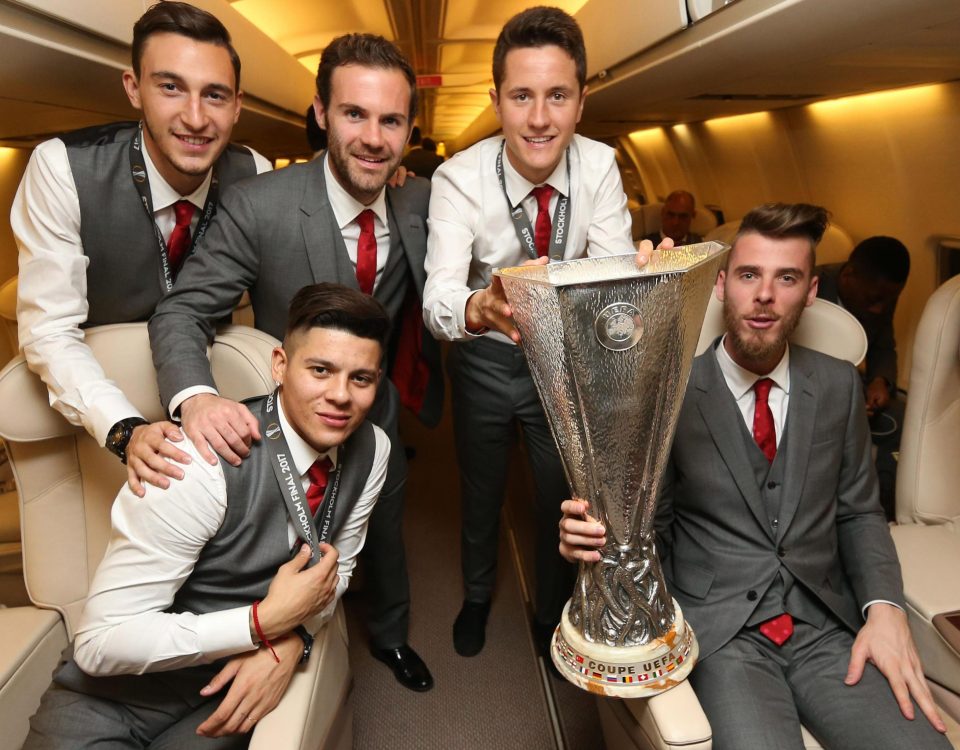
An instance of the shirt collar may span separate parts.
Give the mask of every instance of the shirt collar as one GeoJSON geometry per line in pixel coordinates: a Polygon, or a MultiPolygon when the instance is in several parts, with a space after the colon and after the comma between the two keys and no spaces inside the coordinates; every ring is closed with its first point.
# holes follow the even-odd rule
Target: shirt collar
{"type": "MultiPolygon", "coordinates": [[[[507,193],[511,206],[515,207],[521,203],[537,185],[529,181],[518,173],[512,165],[504,147],[503,163],[507,193]]],[[[559,162],[549,177],[542,184],[551,186],[560,193],[565,196],[569,195],[569,185],[567,177],[567,159],[569,150],[565,150],[559,162]]]]}
{"type": "Polygon", "coordinates": [[[329,152],[324,157],[323,166],[327,192],[329,201],[339,228],[342,230],[356,220],[357,215],[366,209],[371,209],[382,226],[388,226],[385,196],[385,189],[381,189],[376,199],[369,205],[365,205],[359,202],[345,190],[333,174],[329,162],[329,152]]]}
{"type": "MultiPolygon", "coordinates": [[[[278,414],[280,425],[293,461],[299,475],[303,476],[322,454],[308,444],[290,424],[287,420],[283,409],[282,402],[278,393],[277,404],[278,414]]],[[[335,446],[324,453],[330,458],[332,465],[336,466],[338,448],[335,446]]]]}
{"type": "Polygon", "coordinates": [[[769,378],[786,393],[789,393],[790,380],[789,375],[789,344],[787,345],[783,356],[774,369],[768,374],[761,376],[743,368],[732,359],[724,346],[725,334],[716,348],[716,357],[720,368],[726,382],[735,399],[739,401],[747,392],[751,390],[756,382],[763,377],[769,378]]]}
{"type": "Polygon", "coordinates": [[[182,196],[168,184],[158,171],[149,154],[149,150],[144,142],[142,150],[150,189],[150,196],[154,213],[158,212],[171,206],[181,199],[189,200],[198,209],[203,209],[212,179],[212,169],[208,171],[206,177],[198,188],[187,196],[182,196]]]}

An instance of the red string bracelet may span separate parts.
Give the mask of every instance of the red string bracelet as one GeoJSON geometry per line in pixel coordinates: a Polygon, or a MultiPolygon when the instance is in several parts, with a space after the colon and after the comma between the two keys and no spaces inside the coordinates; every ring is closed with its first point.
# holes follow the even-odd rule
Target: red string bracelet
{"type": "Polygon", "coordinates": [[[258,605],[260,604],[260,600],[256,600],[252,606],[252,615],[255,628],[258,637],[262,643],[270,650],[277,664],[281,662],[275,650],[263,632],[258,617],[258,605]]]}

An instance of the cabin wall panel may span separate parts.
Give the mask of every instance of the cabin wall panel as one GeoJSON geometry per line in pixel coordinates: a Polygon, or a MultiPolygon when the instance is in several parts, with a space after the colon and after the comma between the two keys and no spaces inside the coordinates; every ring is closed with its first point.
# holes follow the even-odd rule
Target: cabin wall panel
{"type": "Polygon", "coordinates": [[[17,249],[10,222],[10,208],[31,153],[31,149],[11,148],[0,148],[0,218],[0,284],[17,274],[17,249]]]}
{"type": "Polygon", "coordinates": [[[937,235],[960,235],[960,112],[960,84],[956,82],[680,126],[680,134],[661,129],[635,133],[629,138],[649,195],[663,195],[676,187],[688,186],[703,203],[715,203],[725,211],[727,220],[737,219],[754,206],[765,201],[808,201],[829,207],[835,223],[847,231],[856,242],[874,234],[887,234],[901,239],[911,251],[911,274],[897,309],[895,324],[900,360],[900,386],[907,386],[913,335],[926,301],[937,287],[935,249],[937,235]]]}

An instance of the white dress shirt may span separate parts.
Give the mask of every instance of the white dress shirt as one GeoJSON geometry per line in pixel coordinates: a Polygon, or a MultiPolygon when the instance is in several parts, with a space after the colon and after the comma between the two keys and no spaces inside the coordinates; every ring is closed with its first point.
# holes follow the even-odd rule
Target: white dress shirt
{"type": "MultiPolygon", "coordinates": [[[[227,511],[226,485],[221,465],[210,466],[186,437],[177,446],[191,455],[192,462],[183,466],[185,476],[165,491],[147,484],[147,495],[141,500],[124,484],[112,507],[112,533],[105,555],[95,574],[76,634],[75,659],[82,670],[96,675],[131,674],[174,669],[208,662],[255,648],[249,630],[250,605],[206,614],[164,612],[191,573],[207,542],[217,533],[227,511]]],[[[348,583],[366,536],[367,523],[385,479],[390,443],[384,432],[375,426],[376,448],[372,470],[361,495],[333,542],[339,554],[336,594],[330,605],[305,625],[314,634],[332,614],[348,583]]],[[[278,400],[279,419],[305,493],[309,485],[308,470],[319,454],[290,427],[278,400]]],[[[292,523],[288,519],[288,541],[292,548],[298,536],[292,523]]],[[[336,460],[336,449],[326,455],[336,460]]],[[[275,502],[282,502],[278,491],[275,502]]]]}
{"type": "MultiPolygon", "coordinates": [[[[490,285],[493,269],[520,265],[529,259],[519,241],[496,171],[496,162],[503,138],[498,136],[480,142],[444,162],[433,175],[430,201],[428,247],[425,267],[428,275],[424,292],[424,321],[435,337],[452,341],[468,338],[465,321],[466,302],[471,294],[490,285]]],[[[570,177],[568,185],[566,155],[545,182],[555,188],[550,203],[551,217],[559,199],[558,192],[569,196],[568,238],[563,259],[568,260],[590,255],[632,253],[631,222],[614,151],[608,146],[575,134],[569,149],[570,177]]],[[[522,205],[532,225],[536,221],[537,201],[530,193],[535,186],[515,171],[505,150],[503,160],[506,189],[511,206],[522,205]]],[[[493,330],[485,335],[512,344],[509,338],[493,330]]]]}
{"type": "MultiPolygon", "coordinates": [[[[776,434],[776,443],[779,448],[788,412],[790,385],[789,358],[789,344],[777,366],[769,374],[761,376],[744,369],[734,361],[724,347],[726,333],[716,349],[716,357],[725,381],[734,398],[746,424],[749,433],[753,436],[753,423],[755,410],[756,396],[753,386],[760,379],[766,377],[774,381],[768,396],[768,401],[773,417],[776,434]]],[[[886,600],[871,600],[861,607],[862,616],[866,618],[868,608],[875,603],[885,603],[900,608],[896,603],[886,600]]]]}
{"type": "MultiPolygon", "coordinates": [[[[377,246],[377,263],[374,290],[376,290],[387,262],[390,246],[389,229],[384,187],[370,205],[364,205],[348,194],[331,172],[329,162],[329,151],[323,157],[324,162],[323,166],[328,198],[349,257],[355,276],[360,232],[356,218],[363,210],[370,209],[375,214],[374,229],[377,246]]],[[[186,400],[194,396],[207,393],[217,395],[217,390],[205,385],[195,385],[181,390],[172,397],[167,410],[179,420],[179,409],[186,400]]]]}
{"type": "MultiPolygon", "coordinates": [[[[11,223],[19,250],[19,269],[17,319],[20,344],[30,367],[48,386],[51,404],[71,423],[85,428],[103,446],[109,430],[118,420],[141,415],[106,375],[86,345],[80,325],[86,321],[88,313],[86,271],[90,260],[84,255],[80,235],[80,205],[64,142],[54,138],[35,147],[12,205],[11,223]]],[[[174,203],[183,197],[202,209],[208,192],[210,176],[190,196],[181,196],[161,177],[145,148],[143,152],[154,206],[154,219],[166,239],[175,227],[174,203]]],[[[270,162],[252,150],[258,174],[271,169],[270,162]]],[[[199,221],[200,211],[194,211],[193,226],[199,221]]]]}

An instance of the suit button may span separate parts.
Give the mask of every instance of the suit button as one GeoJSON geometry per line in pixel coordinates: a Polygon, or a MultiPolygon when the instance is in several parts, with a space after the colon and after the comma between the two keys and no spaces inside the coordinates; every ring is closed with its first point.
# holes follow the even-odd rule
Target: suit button
{"type": "Polygon", "coordinates": [[[754,590],[749,590],[746,596],[749,601],[755,601],[758,597],[758,593],[754,590]]]}
{"type": "Polygon", "coordinates": [[[777,555],[782,558],[784,557],[786,553],[784,548],[782,546],[777,548],[777,555]]]}
{"type": "Polygon", "coordinates": [[[775,489],[778,485],[778,483],[774,481],[769,481],[767,484],[767,488],[771,490],[775,489]]]}

